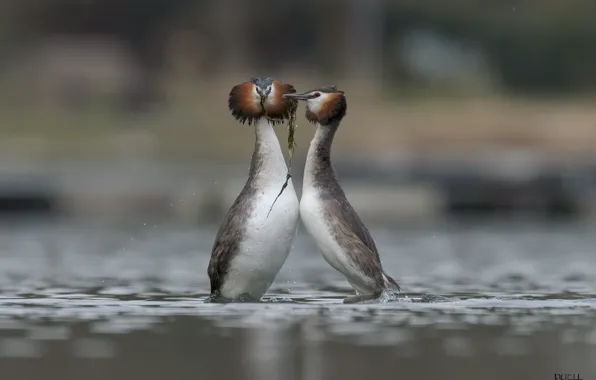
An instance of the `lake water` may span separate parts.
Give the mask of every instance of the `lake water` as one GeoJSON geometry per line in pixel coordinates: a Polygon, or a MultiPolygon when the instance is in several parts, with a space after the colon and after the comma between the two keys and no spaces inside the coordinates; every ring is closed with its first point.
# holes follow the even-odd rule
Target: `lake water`
{"type": "Polygon", "coordinates": [[[0,378],[9,380],[46,379],[309,379],[554,379],[556,374],[573,374],[576,379],[596,379],[596,231],[593,225],[575,224],[543,225],[528,223],[444,223],[436,226],[411,228],[380,226],[371,227],[387,272],[396,278],[411,302],[343,305],[342,298],[353,294],[346,281],[325,263],[306,234],[300,231],[294,250],[263,303],[217,305],[204,302],[209,290],[206,269],[216,227],[193,227],[154,222],[111,224],[48,221],[5,224],[0,227],[0,378]],[[451,302],[431,303],[415,302],[426,293],[451,297],[451,302]]]}

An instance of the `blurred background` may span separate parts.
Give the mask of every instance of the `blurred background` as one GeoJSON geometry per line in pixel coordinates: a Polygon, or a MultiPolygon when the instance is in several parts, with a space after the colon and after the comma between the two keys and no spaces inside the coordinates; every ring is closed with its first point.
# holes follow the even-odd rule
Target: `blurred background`
{"type": "MultiPolygon", "coordinates": [[[[0,11],[0,370],[3,379],[135,379],[209,377],[244,379],[330,379],[420,377],[424,378],[549,379],[557,373],[575,373],[575,380],[593,378],[596,368],[589,360],[596,352],[596,268],[594,224],[596,205],[596,1],[517,0],[460,0],[365,0],[1,0],[0,11]],[[386,268],[412,296],[430,292],[467,299],[469,303],[440,307],[397,306],[387,309],[336,308],[328,305],[352,293],[348,284],[323,261],[304,231],[299,232],[296,247],[270,293],[290,299],[289,305],[208,307],[197,301],[208,294],[206,268],[215,231],[246,179],[254,141],[253,129],[234,121],[226,105],[231,87],[254,76],[271,76],[294,85],[299,92],[331,83],[347,93],[348,113],[334,142],[334,166],[347,195],[376,238],[386,268]]],[[[305,121],[300,105],[293,168],[294,184],[299,195],[306,151],[315,129],[305,121]]],[[[286,142],[287,129],[278,127],[279,140],[286,142]]]]}
{"type": "MultiPolygon", "coordinates": [[[[431,219],[447,214],[536,214],[539,218],[555,216],[575,217],[592,215],[596,130],[595,91],[596,25],[592,19],[596,3],[588,1],[466,1],[454,4],[437,1],[239,1],[175,0],[35,1],[5,0],[1,3],[0,88],[0,211],[10,214],[24,212],[114,218],[154,215],[190,221],[219,220],[245,180],[253,142],[253,131],[233,120],[226,107],[230,87],[253,76],[268,75],[295,85],[299,91],[330,83],[347,92],[350,111],[336,139],[335,164],[346,189],[365,217],[393,220],[431,219]]],[[[304,121],[301,107],[294,175],[298,189],[307,146],[315,130],[304,121]]],[[[280,126],[279,135],[284,141],[288,133],[280,126]]]]}

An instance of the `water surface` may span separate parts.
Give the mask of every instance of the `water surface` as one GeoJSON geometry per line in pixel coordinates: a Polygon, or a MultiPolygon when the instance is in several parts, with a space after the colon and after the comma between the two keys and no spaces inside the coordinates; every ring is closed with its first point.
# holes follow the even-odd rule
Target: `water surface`
{"type": "Polygon", "coordinates": [[[0,229],[0,367],[5,379],[164,379],[211,378],[234,379],[392,379],[407,377],[451,379],[473,378],[492,379],[553,379],[555,373],[579,373],[583,379],[596,379],[596,236],[592,225],[487,224],[453,224],[420,228],[372,227],[386,270],[404,287],[404,296],[415,302],[427,293],[448,296],[454,301],[437,303],[399,302],[384,304],[343,305],[342,298],[354,294],[347,283],[324,262],[307,236],[301,231],[292,254],[264,302],[228,305],[205,303],[209,284],[206,269],[216,227],[181,226],[147,221],[120,225],[56,222],[5,224],[0,229]]]}

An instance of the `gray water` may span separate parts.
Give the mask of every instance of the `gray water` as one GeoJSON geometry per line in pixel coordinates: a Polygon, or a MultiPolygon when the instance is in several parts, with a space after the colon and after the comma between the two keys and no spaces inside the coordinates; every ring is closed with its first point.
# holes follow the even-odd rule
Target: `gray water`
{"type": "Polygon", "coordinates": [[[354,294],[347,283],[325,263],[303,231],[299,233],[294,251],[267,296],[260,304],[204,304],[209,288],[206,268],[216,227],[199,227],[150,222],[111,225],[55,222],[4,224],[0,229],[0,379],[9,379],[309,379],[553,379],[556,373],[574,374],[585,380],[596,378],[596,228],[588,225],[545,225],[517,223],[447,224],[430,227],[371,227],[387,271],[402,285],[406,300],[385,304],[343,305],[342,298],[354,294]],[[432,303],[416,302],[426,293],[451,297],[450,302],[432,303]]]}

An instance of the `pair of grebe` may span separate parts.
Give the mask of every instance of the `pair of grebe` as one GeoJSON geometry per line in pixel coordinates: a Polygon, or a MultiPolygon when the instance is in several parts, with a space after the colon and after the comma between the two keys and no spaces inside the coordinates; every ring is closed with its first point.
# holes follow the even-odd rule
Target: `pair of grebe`
{"type": "Polygon", "coordinates": [[[359,295],[350,297],[343,302],[354,302],[376,299],[397,294],[401,290],[396,281],[384,272],[375,243],[368,230],[350,204],[337,180],[331,164],[331,144],[347,109],[346,94],[334,87],[320,88],[298,94],[294,87],[269,78],[255,78],[232,88],[228,104],[233,116],[242,123],[254,125],[256,140],[247,182],[226,216],[216,236],[208,269],[211,286],[211,299],[218,301],[258,301],[267,291],[286,260],[293,245],[300,218],[325,259],[333,268],[342,273],[359,295]],[[290,178],[286,188],[275,201],[286,178],[288,168],[273,126],[285,120],[296,109],[298,100],[306,102],[306,119],[318,127],[309,148],[304,173],[302,197],[298,199],[290,178]]]}

